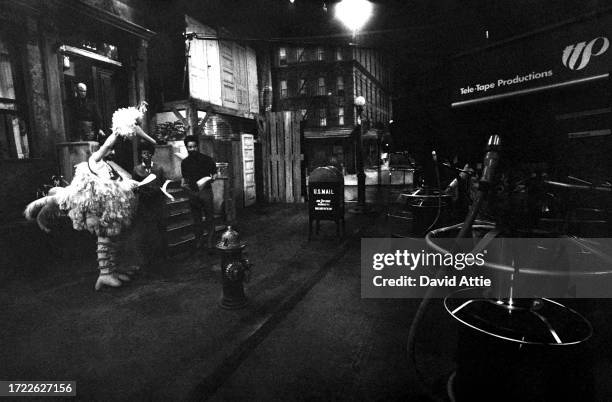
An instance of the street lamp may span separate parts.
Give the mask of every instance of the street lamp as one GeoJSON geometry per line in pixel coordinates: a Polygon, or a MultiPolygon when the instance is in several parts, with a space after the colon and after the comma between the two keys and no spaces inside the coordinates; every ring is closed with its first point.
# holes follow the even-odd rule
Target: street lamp
{"type": "MultiPolygon", "coordinates": [[[[358,32],[365,24],[371,16],[373,7],[371,2],[367,0],[342,0],[335,6],[335,17],[341,21],[346,27],[352,31],[354,41],[358,32]]],[[[356,140],[356,160],[358,192],[358,202],[354,212],[359,213],[367,212],[367,207],[365,201],[365,179],[363,151],[363,128],[362,113],[367,100],[362,96],[357,96],[354,101],[358,117],[359,129],[358,133],[359,137],[356,140]]]]}
{"type": "Polygon", "coordinates": [[[372,3],[367,0],[343,0],[335,6],[335,16],[348,28],[352,31],[354,38],[357,32],[363,27],[372,14],[372,3]]]}
{"type": "Polygon", "coordinates": [[[359,96],[355,98],[354,102],[356,109],[359,127],[358,136],[356,140],[356,159],[357,181],[357,207],[355,208],[355,212],[365,212],[366,208],[365,197],[365,179],[366,177],[364,169],[363,144],[362,145],[364,131],[363,118],[363,109],[366,103],[364,96],[359,96]]]}

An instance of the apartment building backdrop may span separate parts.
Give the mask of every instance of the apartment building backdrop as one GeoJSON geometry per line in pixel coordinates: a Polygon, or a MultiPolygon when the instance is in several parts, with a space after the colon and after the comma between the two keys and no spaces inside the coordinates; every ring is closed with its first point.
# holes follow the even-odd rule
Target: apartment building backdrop
{"type": "Polygon", "coordinates": [[[384,55],[375,49],[356,47],[315,46],[309,45],[284,44],[275,46],[272,73],[274,85],[272,106],[274,110],[291,110],[300,113],[303,119],[303,150],[308,170],[334,162],[342,165],[349,174],[355,171],[354,132],[357,122],[357,114],[353,100],[358,96],[363,96],[366,100],[366,106],[363,111],[366,149],[366,166],[376,166],[378,162],[376,143],[382,136],[392,115],[391,86],[392,82],[391,71],[384,55]]]}

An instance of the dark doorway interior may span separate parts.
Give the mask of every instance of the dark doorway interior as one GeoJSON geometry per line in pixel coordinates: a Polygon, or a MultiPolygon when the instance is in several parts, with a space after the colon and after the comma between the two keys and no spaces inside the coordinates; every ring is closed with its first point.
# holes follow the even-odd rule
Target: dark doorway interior
{"type": "MultiPolygon", "coordinates": [[[[98,109],[101,119],[100,126],[106,135],[110,134],[112,127],[112,114],[120,107],[129,107],[128,101],[127,80],[122,67],[103,63],[84,57],[70,56],[70,68],[64,70],[64,106],[67,137],[71,139],[74,128],[74,118],[72,110],[72,103],[76,96],[76,88],[78,83],[83,83],[87,85],[87,98],[94,101],[98,109]]],[[[132,143],[128,139],[117,143],[115,161],[130,172],[134,165],[132,143]]]]}

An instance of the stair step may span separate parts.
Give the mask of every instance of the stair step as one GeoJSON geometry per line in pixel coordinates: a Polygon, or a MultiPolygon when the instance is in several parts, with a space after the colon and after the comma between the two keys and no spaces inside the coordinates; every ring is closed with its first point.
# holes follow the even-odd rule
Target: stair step
{"type": "Polygon", "coordinates": [[[166,228],[166,232],[168,233],[185,228],[186,227],[192,227],[193,225],[193,220],[191,216],[192,215],[186,215],[184,218],[180,219],[176,219],[169,222],[166,228]]]}
{"type": "Polygon", "coordinates": [[[189,209],[177,209],[176,211],[172,211],[168,216],[170,220],[174,220],[180,217],[185,216],[191,216],[191,210],[189,209]]]}
{"type": "Polygon", "coordinates": [[[188,202],[186,201],[182,201],[178,200],[180,201],[174,201],[170,203],[167,203],[167,208],[170,216],[177,214],[177,213],[188,212],[190,211],[190,207],[188,202]]]}
{"type": "Polygon", "coordinates": [[[184,203],[188,203],[189,199],[186,197],[175,197],[175,199],[173,200],[167,199],[169,200],[165,203],[168,205],[172,205],[184,203]]]}
{"type": "Polygon", "coordinates": [[[194,248],[195,237],[193,233],[189,233],[172,241],[169,241],[168,246],[168,253],[170,256],[192,251],[194,248]]]}
{"type": "Polygon", "coordinates": [[[168,247],[171,248],[180,246],[186,244],[195,240],[195,236],[193,233],[189,233],[176,239],[173,241],[169,241],[168,243],[168,247]]]}
{"type": "MultiPolygon", "coordinates": [[[[172,239],[168,238],[168,254],[174,255],[183,252],[189,251],[193,248],[193,243],[195,240],[195,236],[192,231],[190,231],[176,236],[172,239]]],[[[226,229],[226,225],[216,225],[214,230],[218,233],[223,231],[226,229]]],[[[208,234],[205,230],[202,237],[205,238],[208,234]]]]}
{"type": "Polygon", "coordinates": [[[179,242],[183,239],[187,237],[194,237],[194,230],[193,225],[189,224],[191,225],[186,225],[166,232],[166,236],[169,244],[171,244],[179,242]]]}
{"type": "Polygon", "coordinates": [[[191,232],[187,232],[182,234],[181,235],[174,238],[168,239],[168,246],[169,248],[177,246],[185,243],[189,241],[194,241],[195,237],[195,235],[191,232]]]}

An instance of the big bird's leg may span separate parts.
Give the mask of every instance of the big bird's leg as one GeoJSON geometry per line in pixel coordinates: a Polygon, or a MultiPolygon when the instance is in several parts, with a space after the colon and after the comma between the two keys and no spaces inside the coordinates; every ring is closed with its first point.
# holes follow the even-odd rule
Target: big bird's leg
{"type": "Polygon", "coordinates": [[[110,249],[109,256],[112,267],[112,273],[115,277],[124,282],[130,281],[130,277],[125,273],[118,271],[116,268],[118,264],[117,263],[118,246],[119,246],[117,238],[109,238],[110,244],[112,245],[110,249]]]}
{"type": "Polygon", "coordinates": [[[122,283],[118,277],[114,274],[114,258],[113,254],[116,250],[116,245],[109,237],[98,236],[97,245],[97,255],[99,272],[99,276],[94,287],[96,291],[100,290],[103,286],[118,287],[122,285],[122,283]]]}

